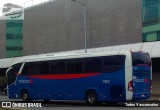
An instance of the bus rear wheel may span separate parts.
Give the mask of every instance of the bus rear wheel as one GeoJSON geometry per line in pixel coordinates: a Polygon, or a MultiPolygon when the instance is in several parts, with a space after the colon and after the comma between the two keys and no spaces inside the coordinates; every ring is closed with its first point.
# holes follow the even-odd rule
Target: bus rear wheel
{"type": "Polygon", "coordinates": [[[29,94],[27,91],[23,91],[21,95],[22,100],[25,102],[26,102],[30,101],[29,94]]]}
{"type": "Polygon", "coordinates": [[[97,93],[94,91],[90,91],[88,92],[87,93],[86,100],[88,104],[93,105],[97,104],[98,102],[97,93]]]}

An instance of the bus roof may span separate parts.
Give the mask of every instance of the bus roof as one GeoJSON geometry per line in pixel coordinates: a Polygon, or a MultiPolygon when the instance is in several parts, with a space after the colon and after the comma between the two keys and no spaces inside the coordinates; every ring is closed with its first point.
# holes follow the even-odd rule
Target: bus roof
{"type": "Polygon", "coordinates": [[[64,59],[79,58],[91,57],[102,56],[117,55],[121,54],[125,55],[131,52],[129,51],[122,51],[120,52],[111,52],[95,53],[85,53],[81,54],[69,53],[65,53],[55,54],[57,53],[53,54],[39,55],[30,56],[26,57],[24,57],[21,59],[14,62],[13,65],[18,63],[29,62],[38,61],[53,60],[64,59]]]}
{"type": "Polygon", "coordinates": [[[17,57],[13,58],[8,58],[0,59],[0,68],[8,68],[19,58],[17,57]]]}

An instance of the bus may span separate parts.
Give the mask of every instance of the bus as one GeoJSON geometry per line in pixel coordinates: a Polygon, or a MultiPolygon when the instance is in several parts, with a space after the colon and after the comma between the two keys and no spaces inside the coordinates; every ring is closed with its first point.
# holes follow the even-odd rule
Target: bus
{"type": "Polygon", "coordinates": [[[74,54],[66,55],[68,54],[58,55],[48,55],[34,57],[23,59],[14,63],[7,71],[8,81],[8,93],[9,98],[14,99],[22,99],[23,101],[42,100],[46,101],[55,100],[82,100],[87,102],[90,104],[95,104],[99,102],[118,102],[123,101],[142,100],[150,98],[151,94],[152,82],[151,84],[152,78],[151,60],[148,53],[144,52],[119,51],[119,52],[98,53],[90,54],[74,54]]]}
{"type": "Polygon", "coordinates": [[[2,13],[6,16],[10,15],[11,14],[12,15],[17,14],[21,14],[23,10],[23,7],[22,6],[10,3],[6,3],[6,5],[5,3],[2,9],[2,13]],[[14,14],[14,12],[15,12],[15,13],[14,14]]]}

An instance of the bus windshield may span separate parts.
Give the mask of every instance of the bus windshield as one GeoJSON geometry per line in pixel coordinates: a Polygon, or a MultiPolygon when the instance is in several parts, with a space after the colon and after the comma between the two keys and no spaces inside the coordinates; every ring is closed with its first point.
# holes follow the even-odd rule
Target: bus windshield
{"type": "Polygon", "coordinates": [[[7,71],[8,85],[12,84],[16,79],[18,72],[22,64],[20,63],[18,64],[17,64],[7,70],[7,71]]]}
{"type": "Polygon", "coordinates": [[[132,55],[132,64],[133,66],[138,65],[151,65],[151,61],[148,53],[138,52],[133,52],[132,55]]]}

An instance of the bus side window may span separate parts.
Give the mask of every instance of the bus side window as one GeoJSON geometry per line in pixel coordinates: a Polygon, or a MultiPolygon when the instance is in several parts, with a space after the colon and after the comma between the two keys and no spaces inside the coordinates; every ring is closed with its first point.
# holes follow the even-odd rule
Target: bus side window
{"type": "Polygon", "coordinates": [[[29,75],[30,75],[29,72],[29,63],[25,63],[22,71],[22,75],[26,76],[29,75]]]}
{"type": "Polygon", "coordinates": [[[22,64],[23,63],[20,63],[12,66],[12,71],[14,74],[18,74],[19,71],[22,64]]]}
{"type": "Polygon", "coordinates": [[[49,61],[48,63],[44,62],[27,62],[27,64],[26,62],[22,71],[22,75],[26,75],[24,76],[31,75],[36,75],[45,74],[49,74],[49,61]]]}
{"type": "Polygon", "coordinates": [[[54,60],[50,62],[50,70],[51,74],[61,74],[65,73],[65,60],[54,60]]]}
{"type": "Polygon", "coordinates": [[[50,74],[49,71],[50,67],[49,69],[50,65],[49,67],[49,61],[44,61],[43,63],[43,67],[42,74],[50,74]]]}
{"type": "Polygon", "coordinates": [[[103,72],[109,73],[110,72],[118,71],[118,70],[122,69],[123,65],[124,67],[125,60],[125,56],[119,55],[116,55],[112,56],[107,56],[103,57],[103,72]]]}
{"type": "Polygon", "coordinates": [[[75,59],[75,73],[83,73],[83,59],[75,59]]]}
{"type": "Polygon", "coordinates": [[[30,75],[34,75],[36,73],[35,68],[35,63],[31,62],[26,62],[28,63],[25,63],[22,71],[22,75],[26,76],[30,75]]]}
{"type": "Polygon", "coordinates": [[[8,84],[9,84],[13,83],[16,79],[16,77],[19,71],[22,64],[23,63],[21,63],[13,65],[11,69],[9,70],[7,74],[8,78],[8,84]]]}
{"type": "Polygon", "coordinates": [[[66,73],[73,73],[71,74],[75,73],[75,60],[73,59],[67,59],[66,62],[66,73]]]}
{"type": "Polygon", "coordinates": [[[36,66],[32,69],[34,70],[33,73],[34,75],[38,75],[43,74],[43,67],[42,62],[37,62],[33,64],[36,64],[32,66],[36,66]]]}
{"type": "Polygon", "coordinates": [[[105,72],[112,72],[113,71],[114,61],[114,57],[112,56],[107,56],[103,57],[103,67],[102,71],[105,72]]]}
{"type": "Polygon", "coordinates": [[[115,56],[115,65],[118,66],[124,66],[125,62],[125,56],[123,55],[119,55],[115,56]]]}
{"type": "Polygon", "coordinates": [[[36,73],[35,67],[35,63],[31,62],[29,64],[29,69],[28,74],[31,75],[35,75],[36,73]]]}
{"type": "Polygon", "coordinates": [[[83,71],[83,59],[67,59],[66,62],[66,73],[76,74],[84,72],[83,71]]]}
{"type": "Polygon", "coordinates": [[[97,72],[101,72],[102,70],[102,58],[100,57],[96,57],[94,58],[85,58],[84,60],[84,64],[85,68],[84,69],[86,70],[83,70],[87,73],[95,72],[93,73],[97,72]]]}

